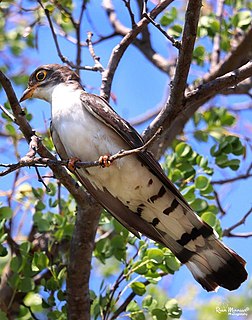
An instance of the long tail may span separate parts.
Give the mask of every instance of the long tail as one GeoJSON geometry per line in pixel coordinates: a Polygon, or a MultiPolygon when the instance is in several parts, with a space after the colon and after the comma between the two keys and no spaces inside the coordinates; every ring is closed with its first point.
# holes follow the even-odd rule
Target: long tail
{"type": "MultiPolygon", "coordinates": [[[[170,226],[166,224],[166,230],[158,230],[162,239],[162,243],[169,247],[179,260],[187,266],[196,280],[208,291],[216,291],[219,286],[223,287],[229,290],[236,290],[247,278],[247,273],[245,269],[246,262],[235,252],[222,243],[218,238],[218,236],[212,228],[198,217],[195,213],[190,210],[183,209],[183,222],[180,221],[180,226],[191,225],[190,232],[184,232],[179,240],[175,240],[170,226]]],[[[177,219],[180,215],[178,213],[173,216],[177,219]]]]}
{"type": "Polygon", "coordinates": [[[197,251],[186,264],[189,269],[192,273],[194,277],[207,291],[213,291],[217,290],[219,286],[223,287],[229,290],[234,290],[238,288],[247,278],[247,273],[244,267],[246,263],[238,254],[226,246],[221,242],[213,236],[210,236],[207,242],[207,248],[202,249],[197,251]]]}

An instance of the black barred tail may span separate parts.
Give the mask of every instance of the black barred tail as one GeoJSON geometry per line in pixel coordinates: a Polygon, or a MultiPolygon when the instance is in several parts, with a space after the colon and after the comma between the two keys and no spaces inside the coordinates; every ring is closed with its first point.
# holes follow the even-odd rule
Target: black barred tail
{"type": "Polygon", "coordinates": [[[189,269],[192,273],[195,279],[208,291],[216,291],[219,286],[223,287],[229,290],[234,290],[238,288],[247,278],[247,273],[244,267],[246,263],[238,254],[226,246],[221,242],[214,236],[209,237],[207,243],[207,248],[202,249],[192,255],[192,256],[186,264],[189,269]]]}
{"type": "Polygon", "coordinates": [[[218,235],[213,228],[203,221],[192,211],[184,208],[178,207],[176,213],[174,210],[170,216],[169,224],[155,226],[161,237],[160,241],[171,250],[181,262],[187,266],[196,280],[208,291],[216,291],[220,286],[229,290],[236,290],[247,278],[247,273],[245,269],[246,262],[235,252],[226,246],[218,239],[218,235]],[[183,228],[185,231],[178,236],[177,228],[171,228],[172,216],[183,228]],[[163,227],[163,230],[158,228],[156,227],[163,227]]]}

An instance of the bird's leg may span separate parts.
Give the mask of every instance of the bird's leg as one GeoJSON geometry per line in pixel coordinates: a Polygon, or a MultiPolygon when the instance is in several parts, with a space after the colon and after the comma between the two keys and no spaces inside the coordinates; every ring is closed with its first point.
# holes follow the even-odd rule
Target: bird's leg
{"type": "Polygon", "coordinates": [[[77,162],[81,160],[80,159],[76,157],[71,157],[73,158],[69,158],[68,161],[67,165],[67,169],[73,173],[76,169],[77,168],[78,168],[76,165],[77,162]]]}
{"type": "Polygon", "coordinates": [[[100,156],[98,161],[99,161],[100,166],[103,168],[109,167],[112,164],[111,155],[102,155],[104,156],[100,156]]]}

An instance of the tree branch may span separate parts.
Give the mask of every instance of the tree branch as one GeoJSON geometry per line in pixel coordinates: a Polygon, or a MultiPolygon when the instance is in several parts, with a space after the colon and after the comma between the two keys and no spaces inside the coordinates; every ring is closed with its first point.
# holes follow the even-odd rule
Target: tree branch
{"type": "Polygon", "coordinates": [[[188,6],[186,12],[185,23],[183,31],[181,47],[180,47],[177,65],[174,78],[171,84],[171,90],[170,97],[165,106],[160,113],[152,122],[143,134],[144,139],[147,140],[149,139],[161,124],[162,122],[165,124],[165,128],[169,127],[173,120],[181,113],[185,106],[185,101],[184,97],[185,91],[187,84],[187,79],[191,63],[193,51],[197,33],[197,29],[201,6],[202,6],[202,0],[192,1],[192,0],[188,2],[188,6]]]}
{"type": "Polygon", "coordinates": [[[67,312],[69,320],[86,320],[90,319],[90,303],[91,305],[89,294],[89,280],[91,267],[92,254],[94,247],[94,241],[100,215],[100,206],[92,201],[89,205],[92,206],[91,211],[89,206],[86,209],[84,206],[78,207],[75,227],[70,247],[70,256],[67,274],[67,280],[66,284],[67,288],[67,312]]]}
{"type": "Polygon", "coordinates": [[[236,228],[242,225],[243,224],[245,224],[246,220],[252,212],[252,208],[250,208],[250,210],[245,214],[243,218],[232,226],[224,230],[223,231],[223,236],[232,237],[248,237],[252,236],[252,233],[237,234],[233,234],[232,231],[236,228]]]}
{"type": "MultiPolygon", "coordinates": [[[[188,120],[191,118],[198,108],[215,96],[222,93],[222,91],[229,87],[234,87],[244,80],[252,76],[252,61],[247,63],[238,69],[226,74],[207,83],[201,85],[196,89],[192,91],[187,93],[186,97],[183,104],[183,111],[182,109],[178,115],[176,111],[171,110],[171,111],[167,117],[161,112],[157,117],[155,121],[155,126],[150,128],[144,136],[145,140],[149,135],[153,135],[154,129],[155,127],[162,126],[163,130],[163,134],[153,143],[151,147],[151,151],[159,158],[174,139],[178,133],[182,132],[183,129],[188,120]]],[[[171,109],[176,108],[175,104],[171,109]]]]}
{"type": "MultiPolygon", "coordinates": [[[[170,74],[171,69],[175,61],[170,61],[168,60],[153,49],[150,39],[150,34],[147,26],[141,30],[142,35],[141,39],[135,38],[132,44],[136,46],[148,60],[158,68],[158,69],[167,74],[170,74]]],[[[120,35],[124,37],[128,34],[131,30],[122,24],[118,19],[113,6],[111,0],[106,0],[102,2],[105,9],[112,27],[114,30],[114,34],[120,35]]],[[[149,21],[157,25],[154,20],[150,15],[146,14],[146,9],[142,8],[142,6],[139,6],[140,15],[142,13],[149,21]]]]}
{"type": "MultiPolygon", "coordinates": [[[[103,73],[102,78],[102,82],[100,94],[104,99],[109,100],[111,88],[112,83],[115,72],[122,57],[125,51],[130,44],[135,40],[137,36],[146,26],[149,22],[147,18],[143,18],[137,24],[135,28],[127,33],[121,41],[113,50],[108,63],[107,69],[103,73]]],[[[173,0],[165,0],[161,2],[149,13],[152,19],[153,19],[169,5],[173,0]]]]}
{"type": "MultiPolygon", "coordinates": [[[[5,170],[0,173],[0,177],[8,175],[10,173],[23,167],[33,167],[37,168],[39,166],[62,166],[69,167],[69,160],[60,160],[48,158],[35,157],[36,152],[39,148],[40,142],[39,138],[35,135],[31,136],[30,149],[26,155],[22,158],[21,158],[19,162],[14,164],[6,164],[0,163],[0,166],[9,168],[5,170]]],[[[153,136],[149,141],[140,147],[134,149],[126,150],[121,150],[114,154],[107,157],[106,161],[109,165],[116,160],[133,154],[138,153],[148,148],[148,147],[153,141],[161,132],[161,127],[153,136]]],[[[100,159],[93,161],[74,161],[74,166],[77,168],[84,168],[97,167],[102,166],[101,158],[104,157],[101,155],[100,159]]]]}

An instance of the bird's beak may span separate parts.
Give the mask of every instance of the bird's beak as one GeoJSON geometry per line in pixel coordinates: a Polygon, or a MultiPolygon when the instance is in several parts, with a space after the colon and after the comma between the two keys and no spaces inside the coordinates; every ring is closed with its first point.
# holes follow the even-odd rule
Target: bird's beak
{"type": "Polygon", "coordinates": [[[24,91],[22,96],[19,101],[21,102],[32,97],[34,92],[36,88],[35,86],[33,87],[29,87],[24,91]]]}

